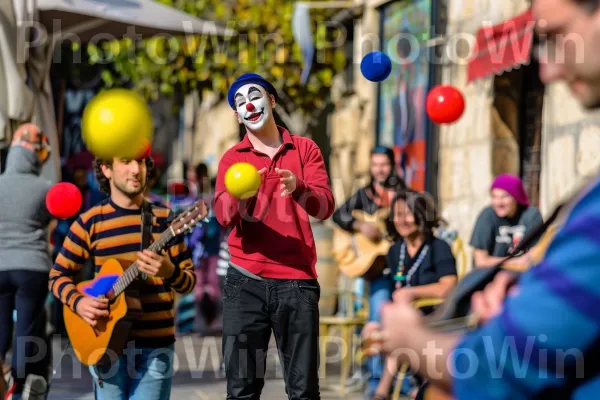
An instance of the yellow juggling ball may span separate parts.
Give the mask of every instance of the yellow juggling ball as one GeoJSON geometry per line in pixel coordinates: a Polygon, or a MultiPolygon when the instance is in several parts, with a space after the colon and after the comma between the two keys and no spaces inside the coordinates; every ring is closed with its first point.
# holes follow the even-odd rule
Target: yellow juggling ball
{"type": "Polygon", "coordinates": [[[230,166],[225,175],[225,185],[228,192],[233,196],[240,199],[246,199],[254,196],[257,192],[261,183],[261,178],[256,167],[250,163],[244,162],[239,162],[230,166]]]}
{"type": "Polygon", "coordinates": [[[151,110],[143,98],[132,90],[124,89],[112,89],[101,92],[89,102],[84,111],[82,119],[82,134],[85,144],[89,151],[99,158],[108,159],[115,157],[134,159],[138,157],[146,150],[148,143],[152,143],[153,135],[153,123],[151,110]]]}

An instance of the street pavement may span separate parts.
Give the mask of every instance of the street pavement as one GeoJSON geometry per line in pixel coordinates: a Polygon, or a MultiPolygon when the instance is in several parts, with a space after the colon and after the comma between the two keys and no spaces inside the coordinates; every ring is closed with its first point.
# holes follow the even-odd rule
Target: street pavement
{"type": "MultiPolygon", "coordinates": [[[[221,337],[202,337],[189,335],[178,337],[176,343],[175,374],[173,378],[172,399],[226,400],[226,389],[225,379],[220,369],[221,359],[221,337]]],[[[56,336],[53,341],[55,374],[51,384],[48,400],[93,400],[92,385],[92,378],[87,368],[81,365],[74,355],[67,341],[56,336]]],[[[267,356],[267,369],[265,377],[265,387],[261,398],[271,400],[287,400],[278,356],[272,339],[267,356]]],[[[339,363],[329,363],[327,370],[327,379],[320,379],[322,400],[330,400],[343,398],[347,400],[358,400],[364,398],[359,390],[343,396],[331,389],[339,382],[339,363]]]]}

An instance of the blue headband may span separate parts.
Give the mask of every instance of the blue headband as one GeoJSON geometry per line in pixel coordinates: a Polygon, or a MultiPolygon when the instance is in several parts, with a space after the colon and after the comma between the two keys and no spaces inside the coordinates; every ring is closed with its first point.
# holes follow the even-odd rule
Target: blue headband
{"type": "Polygon", "coordinates": [[[233,83],[229,89],[228,94],[228,101],[231,108],[235,110],[235,106],[234,97],[239,88],[245,85],[254,83],[264,88],[267,92],[275,97],[276,102],[278,98],[277,92],[274,86],[261,76],[257,74],[251,73],[247,73],[242,75],[233,83]]]}

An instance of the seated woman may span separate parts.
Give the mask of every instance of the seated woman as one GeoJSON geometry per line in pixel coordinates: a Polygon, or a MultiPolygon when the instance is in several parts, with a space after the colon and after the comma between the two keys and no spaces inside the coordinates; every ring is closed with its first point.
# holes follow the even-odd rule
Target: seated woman
{"type": "MultiPolygon", "coordinates": [[[[407,190],[398,194],[391,203],[392,217],[388,229],[395,242],[391,248],[386,258],[386,269],[389,273],[389,279],[395,281],[395,290],[393,296],[406,296],[415,300],[421,298],[444,298],[456,284],[457,280],[456,262],[449,244],[445,241],[434,236],[433,230],[439,225],[440,221],[437,216],[434,204],[422,194],[411,190],[407,190]]],[[[390,358],[386,360],[386,365],[374,395],[373,399],[382,400],[388,398],[397,370],[396,361],[390,358]]],[[[434,310],[430,307],[421,310],[426,314],[434,310]]],[[[399,327],[399,329],[410,329],[410,327],[399,327]]]]}
{"type": "MultiPolygon", "coordinates": [[[[530,205],[529,200],[521,180],[516,176],[508,174],[502,174],[495,178],[491,186],[491,205],[483,209],[477,219],[470,243],[474,250],[474,266],[480,268],[488,268],[495,265],[508,255],[510,249],[517,245],[522,238],[532,229],[542,223],[542,216],[538,209],[530,205]]],[[[531,248],[536,244],[532,243],[531,248]]]]}

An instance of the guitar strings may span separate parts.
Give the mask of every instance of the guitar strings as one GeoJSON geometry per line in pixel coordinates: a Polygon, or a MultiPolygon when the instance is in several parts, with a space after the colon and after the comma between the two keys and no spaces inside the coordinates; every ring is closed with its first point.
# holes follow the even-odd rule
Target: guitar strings
{"type": "MultiPolygon", "coordinates": [[[[139,270],[137,265],[135,262],[128,268],[127,268],[123,274],[117,281],[113,286],[113,289],[115,297],[122,293],[131,282],[136,279],[139,274],[139,270]]],[[[166,230],[156,241],[149,246],[150,251],[154,251],[159,250],[165,244],[170,240],[171,240],[173,236],[170,230],[166,230]]]]}
{"type": "MultiPolygon", "coordinates": [[[[123,274],[112,287],[114,294],[114,298],[121,294],[134,279],[136,279],[139,274],[139,270],[137,264],[134,262],[123,274]]],[[[166,229],[156,241],[149,246],[149,250],[156,252],[169,242],[175,235],[171,229],[166,229]]],[[[191,228],[195,223],[200,221],[200,219],[195,220],[196,214],[187,223],[183,223],[184,230],[191,228]]],[[[193,206],[189,208],[180,215],[185,215],[188,217],[194,213],[193,211],[199,210],[199,208],[195,203],[193,206]]],[[[206,220],[206,216],[205,218],[202,220],[206,220]]],[[[175,219],[180,219],[179,217],[175,219]]]]}

